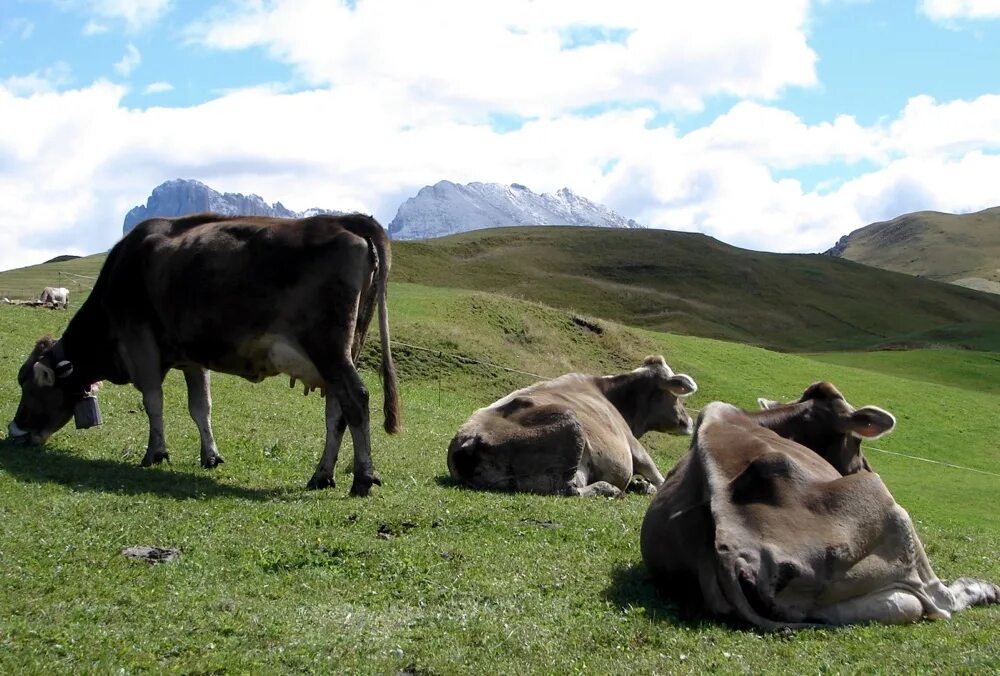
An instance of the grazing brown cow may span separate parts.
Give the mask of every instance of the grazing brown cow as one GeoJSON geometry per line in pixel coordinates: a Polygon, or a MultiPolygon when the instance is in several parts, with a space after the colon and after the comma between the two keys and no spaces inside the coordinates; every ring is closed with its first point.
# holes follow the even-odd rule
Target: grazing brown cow
{"type": "Polygon", "coordinates": [[[256,382],[280,372],[326,394],[326,443],[323,456],[308,486],[314,488],[333,486],[335,465],[345,428],[350,427],[355,453],[352,494],[365,495],[380,481],[373,469],[370,453],[368,392],[355,367],[377,304],[382,345],[385,427],[390,433],[398,430],[398,394],[389,341],[386,293],[391,260],[388,237],[376,220],[362,215],[318,216],[302,219],[231,217],[208,213],[173,219],[153,218],[140,224],[111,249],[92,292],[57,342],[41,340],[20,370],[21,402],[8,429],[10,436],[39,444],[67,423],[76,408],[78,427],[93,423],[92,385],[100,380],[133,384],[141,391],[149,422],[149,440],[142,466],[157,464],[168,457],[163,430],[162,380],[170,367],[182,370],[187,383],[189,411],[201,434],[201,464],[208,469],[222,462],[211,429],[208,369],[238,375],[256,382]]]}
{"type": "Polygon", "coordinates": [[[798,402],[749,413],[725,403],[711,403],[701,412],[689,452],[677,463],[649,507],[641,528],[642,558],[658,584],[679,596],[691,596],[711,613],[738,618],[765,629],[874,622],[901,623],[927,618],[945,618],[967,606],[1000,602],[1000,588],[989,582],[962,578],[947,586],[935,576],[907,512],[896,503],[878,475],[870,471],[860,452],[860,438],[873,438],[893,430],[895,418],[875,406],[855,410],[831,384],[819,383],[810,387],[798,402]]]}
{"type": "Polygon", "coordinates": [[[683,405],[683,398],[697,390],[695,382],[688,375],[674,374],[661,356],[647,357],[640,368],[624,374],[605,376],[569,374],[521,389],[474,413],[453,438],[448,451],[448,464],[452,477],[474,488],[554,494],[618,496],[632,482],[642,490],[652,493],[664,478],[638,439],[649,430],[690,435],[692,422],[683,405]],[[646,481],[632,478],[640,474],[646,481]]]}

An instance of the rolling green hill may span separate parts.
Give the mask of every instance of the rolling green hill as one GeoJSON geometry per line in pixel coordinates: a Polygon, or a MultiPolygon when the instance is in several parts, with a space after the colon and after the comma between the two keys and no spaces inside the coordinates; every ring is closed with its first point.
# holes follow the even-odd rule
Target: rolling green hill
{"type": "Polygon", "coordinates": [[[957,215],[930,211],[907,214],[886,222],[875,223],[855,231],[844,237],[830,253],[851,260],[876,267],[947,282],[994,293],[1000,293],[1000,206],[975,213],[957,215]]]}
{"type": "MultiPolygon", "coordinates": [[[[576,312],[488,293],[394,282],[389,302],[400,379],[404,432],[391,438],[380,430],[380,382],[371,367],[362,372],[373,394],[373,458],[384,483],[367,499],[348,499],[350,446],[346,440],[334,490],[311,492],[302,489],[323,447],[323,400],[291,391],[280,377],[255,385],[231,376],[213,375],[213,423],[225,464],[209,473],[198,466],[198,433],[188,416],[182,375],[172,371],[165,384],[165,424],[173,464],[140,469],[147,424],[136,389],[106,385],[100,392],[105,424],[90,430],[62,429],[42,451],[0,440],[0,673],[124,672],[541,673],[995,672],[1000,668],[999,607],[970,609],[945,622],[762,634],[709,619],[685,616],[655,594],[641,561],[637,533],[650,497],[637,494],[614,500],[483,493],[459,488],[447,481],[447,441],[472,410],[535,378],[478,361],[549,376],[573,369],[604,373],[634,368],[645,354],[662,353],[676,370],[690,373],[700,384],[688,407],[719,399],[751,407],[758,395],[789,400],[815,379],[832,379],[855,404],[879,404],[897,415],[899,430],[876,443],[880,448],[980,470],[958,470],[870,450],[869,458],[900,504],[908,509],[938,575],[947,580],[964,574],[1000,581],[1000,523],[995,517],[1000,488],[998,450],[1000,394],[968,386],[962,361],[982,356],[960,350],[939,370],[933,353],[922,356],[925,382],[858,367],[833,364],[734,343],[634,329],[601,319],[575,322],[576,312]],[[153,566],[124,559],[121,548],[140,544],[178,547],[180,560],[153,566]]],[[[17,404],[16,371],[37,335],[60,334],[71,313],[0,305],[0,422],[11,420],[17,404]]],[[[684,452],[690,439],[652,433],[642,440],[664,472],[684,452]]],[[[366,349],[366,361],[377,353],[374,329],[366,349]]]]}
{"type": "Polygon", "coordinates": [[[830,256],[773,254],[735,248],[703,235],[654,230],[612,231],[598,228],[534,227],[484,230],[427,241],[394,243],[393,279],[435,286],[468,288],[508,294],[656,330],[718,338],[793,351],[948,345],[985,350],[1000,350],[1000,297],[864,266],[830,256]]]}
{"type": "MultiPolygon", "coordinates": [[[[877,269],[829,256],[773,254],[735,248],[703,235],[655,230],[620,230],[574,227],[522,227],[484,230],[427,241],[393,242],[393,282],[409,282],[432,286],[462,288],[501,293],[649,329],[717,338],[791,351],[815,351],[948,346],[1000,352],[1000,297],[877,269]]],[[[47,264],[0,273],[0,294],[31,298],[44,286],[62,280],[72,293],[74,283],[85,293],[88,279],[67,274],[95,276],[105,257],[101,254],[63,263],[47,264]]]]}

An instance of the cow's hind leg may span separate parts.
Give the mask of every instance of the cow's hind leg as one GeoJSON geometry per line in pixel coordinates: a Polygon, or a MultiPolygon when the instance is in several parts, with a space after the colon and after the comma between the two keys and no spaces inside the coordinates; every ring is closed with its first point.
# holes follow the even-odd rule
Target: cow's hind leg
{"type": "Polygon", "coordinates": [[[307,485],[307,489],[319,489],[335,487],[335,469],[343,436],[347,423],[342,411],[338,398],[331,393],[325,398],[326,426],[326,441],[323,455],[312,477],[307,485]]]}
{"type": "Polygon", "coordinates": [[[586,451],[582,460],[573,478],[568,485],[568,494],[584,497],[600,496],[605,497],[620,497],[622,493],[621,489],[607,481],[601,480],[592,482],[590,474],[587,467],[586,456],[586,451]]]}
{"type": "Polygon", "coordinates": [[[192,366],[183,369],[188,395],[188,410],[199,431],[200,439],[200,460],[202,468],[211,469],[224,462],[223,458],[218,452],[211,425],[211,411],[210,374],[206,369],[192,366]]]}
{"type": "Polygon", "coordinates": [[[372,485],[381,485],[381,481],[374,470],[371,455],[371,449],[369,415],[369,396],[367,388],[352,362],[348,357],[329,374],[320,369],[321,374],[327,379],[328,388],[327,397],[336,396],[351,434],[354,450],[354,476],[350,493],[356,496],[368,496],[372,485]]]}
{"type": "Polygon", "coordinates": [[[995,604],[1000,603],[1000,587],[990,582],[969,578],[959,578],[948,587],[955,599],[955,604],[954,612],[971,606],[995,604]]]}

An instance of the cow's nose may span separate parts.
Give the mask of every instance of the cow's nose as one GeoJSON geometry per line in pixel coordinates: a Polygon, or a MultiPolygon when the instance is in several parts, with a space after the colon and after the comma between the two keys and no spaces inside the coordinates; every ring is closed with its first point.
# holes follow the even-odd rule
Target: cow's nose
{"type": "Polygon", "coordinates": [[[23,441],[29,436],[29,432],[20,429],[17,425],[15,421],[12,421],[8,424],[7,429],[9,438],[19,441],[23,441]]]}

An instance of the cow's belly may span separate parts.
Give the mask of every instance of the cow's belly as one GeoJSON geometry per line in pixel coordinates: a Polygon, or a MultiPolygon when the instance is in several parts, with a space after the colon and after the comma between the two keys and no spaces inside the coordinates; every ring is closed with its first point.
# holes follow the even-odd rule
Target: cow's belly
{"type": "Polygon", "coordinates": [[[245,341],[238,346],[231,358],[220,358],[218,361],[204,365],[213,370],[240,376],[255,382],[283,373],[303,383],[308,388],[319,388],[324,386],[324,382],[314,364],[301,347],[283,336],[267,335],[245,341]]]}

